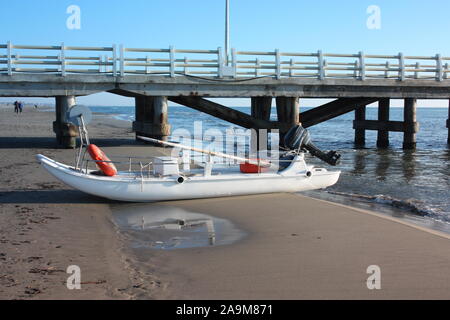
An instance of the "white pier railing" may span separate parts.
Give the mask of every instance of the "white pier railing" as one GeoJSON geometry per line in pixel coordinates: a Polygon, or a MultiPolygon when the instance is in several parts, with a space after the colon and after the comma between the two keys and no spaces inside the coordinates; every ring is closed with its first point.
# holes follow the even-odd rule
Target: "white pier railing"
{"type": "Polygon", "coordinates": [[[132,75],[166,75],[172,77],[180,75],[219,78],[256,78],[261,77],[288,78],[313,78],[321,80],[331,78],[354,79],[364,80],[369,79],[396,79],[402,81],[413,79],[423,79],[441,81],[449,79],[450,68],[449,67],[450,57],[445,57],[438,54],[431,56],[409,56],[402,53],[394,55],[377,55],[360,53],[352,54],[340,54],[319,52],[309,53],[298,53],[282,52],[277,49],[269,52],[231,50],[230,55],[225,54],[221,47],[211,50],[194,50],[176,49],[172,46],[165,49],[137,48],[127,48],[123,46],[93,47],[67,46],[63,44],[56,46],[17,45],[10,42],[0,45],[0,74],[35,73],[46,73],[64,76],[68,74],[83,74],[121,76],[132,75]]]}

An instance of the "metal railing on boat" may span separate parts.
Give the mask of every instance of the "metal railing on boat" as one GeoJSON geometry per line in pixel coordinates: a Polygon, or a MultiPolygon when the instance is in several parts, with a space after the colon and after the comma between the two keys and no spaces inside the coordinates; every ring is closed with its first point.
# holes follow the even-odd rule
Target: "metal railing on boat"
{"type": "MultiPolygon", "coordinates": [[[[149,175],[150,175],[154,161],[152,161],[156,156],[143,157],[141,156],[114,156],[114,158],[121,159],[126,159],[129,161],[108,160],[110,161],[104,160],[82,159],[81,164],[76,170],[84,171],[85,175],[89,173],[89,163],[111,163],[115,165],[128,165],[128,173],[135,172],[139,172],[143,174],[146,168],[149,175]],[[134,162],[133,159],[141,159],[152,160],[147,162],[139,161],[134,162]],[[133,166],[138,166],[139,164],[138,171],[133,171],[133,166]]],[[[236,162],[213,161],[209,161],[199,162],[191,159],[190,163],[199,166],[201,169],[206,163],[210,163],[212,165],[218,165],[231,167],[240,164],[236,162]]],[[[262,162],[269,162],[272,164],[287,163],[291,163],[296,160],[270,159],[257,159],[258,166],[262,166],[262,162]]],[[[182,158],[178,158],[180,159],[179,164],[182,164],[183,162],[182,158]]],[[[190,158],[194,158],[197,156],[193,156],[190,158]]]]}

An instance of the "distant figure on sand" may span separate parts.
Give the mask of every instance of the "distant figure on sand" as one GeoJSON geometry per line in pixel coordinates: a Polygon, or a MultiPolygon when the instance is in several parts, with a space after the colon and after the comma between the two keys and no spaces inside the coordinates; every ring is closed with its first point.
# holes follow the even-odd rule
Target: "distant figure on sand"
{"type": "Polygon", "coordinates": [[[20,113],[22,113],[23,109],[23,105],[24,106],[22,102],[19,102],[19,105],[18,105],[20,113]]]}
{"type": "Polygon", "coordinates": [[[19,103],[20,102],[16,101],[14,103],[14,111],[15,113],[19,113],[19,103]]]}

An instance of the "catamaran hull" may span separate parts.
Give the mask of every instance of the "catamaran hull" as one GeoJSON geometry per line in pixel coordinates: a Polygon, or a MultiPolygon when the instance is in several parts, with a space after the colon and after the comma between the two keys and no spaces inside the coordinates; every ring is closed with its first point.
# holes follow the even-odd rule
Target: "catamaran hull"
{"type": "Polygon", "coordinates": [[[215,175],[208,177],[186,177],[182,183],[178,182],[178,177],[154,178],[128,177],[124,176],[110,177],[98,176],[78,171],[68,166],[41,155],[37,155],[37,158],[45,169],[57,179],[74,188],[89,194],[114,200],[134,202],[142,202],[189,199],[220,197],[285,192],[297,192],[325,188],[336,183],[340,175],[339,171],[325,171],[311,172],[311,176],[304,174],[289,176],[276,173],[270,174],[247,174],[215,175]]]}

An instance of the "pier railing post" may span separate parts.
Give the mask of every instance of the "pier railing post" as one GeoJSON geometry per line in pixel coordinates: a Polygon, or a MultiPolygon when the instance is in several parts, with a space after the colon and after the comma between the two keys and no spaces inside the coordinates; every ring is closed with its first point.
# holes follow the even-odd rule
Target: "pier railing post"
{"type": "Polygon", "coordinates": [[[259,77],[260,73],[260,60],[257,58],[256,57],[255,64],[255,76],[258,77],[259,77]]]}
{"type": "Polygon", "coordinates": [[[417,100],[414,98],[406,98],[404,101],[404,132],[403,149],[414,149],[416,146],[416,108],[417,100]]]}
{"type": "Polygon", "coordinates": [[[112,51],[113,67],[113,76],[115,77],[117,74],[117,49],[115,44],[113,44],[112,47],[112,51]]]}
{"type": "Polygon", "coordinates": [[[12,50],[13,46],[10,40],[9,42],[8,40],[7,45],[7,63],[8,75],[11,76],[12,74],[12,50]]]}
{"type": "Polygon", "coordinates": [[[353,78],[357,79],[358,78],[359,66],[359,60],[355,60],[354,64],[353,77],[353,78]]]}
{"type": "Polygon", "coordinates": [[[217,56],[218,66],[218,76],[219,78],[223,78],[223,73],[224,61],[223,52],[221,47],[218,47],[217,52],[218,52],[217,56]]]}
{"type": "Polygon", "coordinates": [[[415,67],[416,70],[414,74],[414,78],[417,79],[419,78],[419,71],[418,71],[420,68],[420,63],[418,62],[416,62],[415,67]]]}
{"type": "Polygon", "coordinates": [[[317,56],[318,58],[318,76],[319,80],[323,80],[325,76],[324,67],[323,54],[321,50],[318,50],[317,56]]]}
{"type": "Polygon", "coordinates": [[[121,43],[120,48],[120,76],[123,77],[124,75],[125,58],[124,55],[124,47],[121,43]]]}
{"type": "Polygon", "coordinates": [[[66,69],[65,52],[65,47],[64,43],[61,43],[60,59],[61,69],[61,76],[64,77],[66,76],[66,69]]]}
{"type": "Polygon", "coordinates": [[[386,62],[385,71],[385,78],[388,79],[389,77],[390,62],[388,61],[386,62]]]}
{"type": "Polygon", "coordinates": [[[436,57],[436,80],[439,81],[443,81],[443,69],[442,58],[440,54],[437,54],[436,57]]]}
{"type": "Polygon", "coordinates": [[[360,80],[364,81],[366,77],[365,68],[365,57],[364,52],[360,51],[359,54],[359,58],[360,76],[360,80]]]}
{"type": "Polygon", "coordinates": [[[170,66],[170,77],[175,77],[175,50],[173,46],[170,46],[169,48],[170,66]]]}
{"type": "MultiPolygon", "coordinates": [[[[381,127],[385,124],[382,123],[387,123],[389,120],[390,102],[391,101],[387,98],[383,99],[378,100],[378,118],[379,124],[381,127]]],[[[389,145],[389,133],[387,127],[383,129],[379,129],[377,135],[377,147],[382,148],[387,148],[389,145]]]]}
{"type": "Polygon", "coordinates": [[[294,60],[291,58],[290,61],[289,77],[293,77],[294,60]]]}
{"type": "Polygon", "coordinates": [[[234,71],[234,76],[232,77],[236,78],[237,76],[237,63],[236,52],[235,48],[233,48],[231,49],[232,61],[232,67],[234,71]]]}
{"type": "Polygon", "coordinates": [[[184,75],[187,75],[189,72],[189,70],[187,66],[185,65],[187,65],[189,61],[187,57],[184,57],[184,65],[185,63],[184,71],[184,75]]]}
{"type": "Polygon", "coordinates": [[[277,49],[275,50],[275,54],[276,72],[276,77],[278,80],[281,76],[281,61],[279,49],[277,49]]]}
{"type": "Polygon", "coordinates": [[[398,55],[399,65],[399,79],[400,81],[404,81],[405,79],[405,64],[404,57],[403,53],[399,53],[398,55]]]}
{"type": "Polygon", "coordinates": [[[102,73],[103,59],[102,55],[99,55],[98,62],[99,73],[102,73]]]}
{"type": "MultiPolygon", "coordinates": [[[[145,74],[151,73],[148,71],[150,71],[149,68],[150,60],[149,56],[145,56],[145,74]]],[[[187,64],[186,58],[184,58],[184,64],[187,64]]],[[[186,67],[184,67],[184,72],[186,75],[186,67]]]]}

